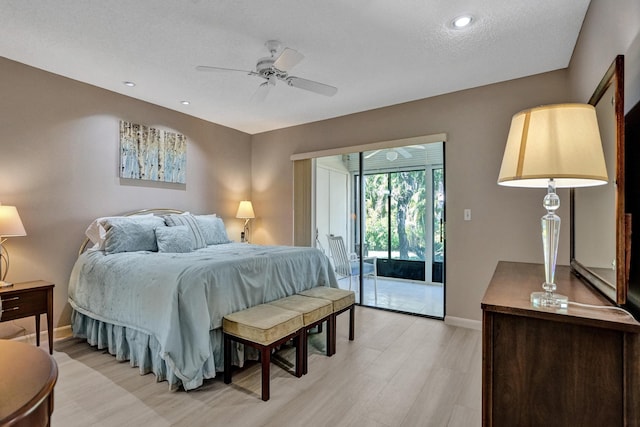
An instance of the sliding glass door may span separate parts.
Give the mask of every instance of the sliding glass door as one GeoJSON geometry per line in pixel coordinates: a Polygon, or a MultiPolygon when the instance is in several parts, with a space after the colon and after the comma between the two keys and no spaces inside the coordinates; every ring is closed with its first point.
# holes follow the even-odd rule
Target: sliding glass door
{"type": "Polygon", "coordinates": [[[323,248],[334,264],[347,263],[352,274],[339,276],[340,287],[356,289],[358,302],[363,305],[441,318],[444,316],[444,200],[443,142],[425,144],[417,144],[325,157],[316,159],[315,194],[317,246],[323,248]],[[340,236],[349,257],[347,261],[337,259],[328,246],[330,236],[340,236]]]}

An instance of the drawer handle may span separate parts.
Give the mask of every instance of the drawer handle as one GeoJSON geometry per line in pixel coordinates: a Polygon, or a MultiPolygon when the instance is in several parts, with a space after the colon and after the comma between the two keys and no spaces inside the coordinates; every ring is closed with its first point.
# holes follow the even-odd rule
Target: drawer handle
{"type": "Polygon", "coordinates": [[[12,311],[19,310],[19,308],[17,305],[16,307],[12,307],[7,309],[0,310],[0,314],[6,312],[12,311]]]}
{"type": "Polygon", "coordinates": [[[21,298],[17,296],[16,297],[0,299],[0,301],[6,302],[11,301],[18,300],[21,298]]]}

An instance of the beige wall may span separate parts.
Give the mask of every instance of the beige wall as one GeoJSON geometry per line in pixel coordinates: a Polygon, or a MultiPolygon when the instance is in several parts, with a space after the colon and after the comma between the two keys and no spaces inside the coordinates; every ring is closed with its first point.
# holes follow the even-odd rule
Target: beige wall
{"type": "MultiPolygon", "coordinates": [[[[86,227],[94,217],[153,207],[171,207],[201,213],[216,212],[224,218],[232,238],[239,234],[242,224],[234,218],[239,200],[250,196],[250,135],[190,117],[186,115],[22,65],[2,58],[0,64],[0,202],[17,207],[29,236],[9,239],[6,244],[11,254],[11,267],[8,280],[23,281],[41,278],[55,283],[54,325],[59,326],[69,324],[69,307],[67,303],[67,281],[86,227]],[[187,186],[122,182],[118,178],[119,147],[118,123],[122,119],[183,133],[188,139],[187,186]]],[[[8,322],[0,324],[0,337],[17,329],[8,322]]],[[[33,332],[34,323],[32,318],[15,322],[33,332]]]]}
{"type": "MultiPolygon", "coordinates": [[[[252,238],[257,243],[292,244],[292,167],[290,154],[447,132],[446,157],[447,202],[447,316],[480,320],[480,300],[498,260],[542,262],[539,228],[544,190],[518,190],[495,185],[511,116],[521,109],[545,103],[587,100],[616,54],[625,53],[626,110],[640,99],[640,4],[635,0],[592,0],[569,70],[559,71],[272,132],[251,136],[166,109],[54,75],[0,58],[0,202],[18,207],[29,236],[8,240],[12,263],[9,280],[20,281],[41,278],[55,282],[55,325],[68,325],[67,282],[84,229],[93,217],[149,207],[175,207],[198,212],[217,212],[225,218],[231,238],[237,238],[242,224],[233,218],[239,199],[252,198],[257,215],[252,238]],[[120,182],[118,178],[118,122],[120,118],[184,133],[189,140],[187,187],[120,182]],[[464,222],[462,213],[467,208],[472,210],[472,221],[464,222]]],[[[568,263],[568,193],[561,190],[563,227],[559,263],[568,263]]],[[[17,321],[32,332],[33,320],[17,321]]],[[[0,323],[0,337],[9,325],[0,323]]]]}
{"type": "MultiPolygon", "coordinates": [[[[292,203],[291,162],[287,159],[291,154],[443,132],[448,134],[446,146],[447,234],[446,316],[481,320],[480,302],[498,259],[542,263],[539,218],[544,212],[541,205],[545,190],[504,188],[495,185],[511,116],[521,109],[542,104],[571,101],[586,102],[617,53],[624,53],[626,62],[626,110],[640,100],[640,3],[636,0],[592,0],[571,64],[568,69],[320,122],[257,135],[252,138],[253,201],[259,218],[254,239],[259,242],[287,244],[292,242],[292,203]],[[472,222],[463,221],[464,208],[472,209],[472,222]]],[[[559,213],[564,220],[559,251],[559,264],[567,264],[569,260],[569,245],[568,192],[562,189],[559,193],[563,204],[559,213]]]]}
{"type": "MultiPolygon", "coordinates": [[[[541,104],[566,101],[568,95],[566,70],[539,75],[324,121],[256,135],[252,139],[252,199],[259,219],[253,240],[263,243],[288,244],[292,242],[292,163],[289,159],[291,154],[446,132],[448,136],[445,147],[447,243],[446,312],[448,316],[480,320],[480,301],[498,260],[513,260],[542,263],[542,254],[539,219],[545,213],[541,203],[546,190],[504,188],[496,184],[511,116],[519,110],[541,104]],[[472,221],[463,221],[463,210],[472,209],[472,221]]],[[[562,263],[568,263],[568,227],[564,227],[561,249],[562,263]]],[[[560,192],[566,203],[559,214],[566,217],[568,213],[568,193],[560,192]]]]}
{"type": "Polygon", "coordinates": [[[640,2],[636,0],[592,0],[569,67],[569,76],[573,95],[576,100],[583,102],[587,101],[617,54],[625,54],[625,112],[634,106],[640,99],[640,2]]]}

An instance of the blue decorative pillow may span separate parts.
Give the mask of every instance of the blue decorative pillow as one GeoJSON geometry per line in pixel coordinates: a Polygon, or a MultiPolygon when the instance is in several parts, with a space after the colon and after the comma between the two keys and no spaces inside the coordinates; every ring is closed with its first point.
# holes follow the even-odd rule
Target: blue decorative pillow
{"type": "Polygon", "coordinates": [[[128,217],[108,218],[102,223],[106,231],[104,247],[105,253],[110,254],[122,252],[149,251],[158,251],[154,229],[159,226],[164,226],[163,218],[157,217],[137,218],[133,217],[128,217]]]}
{"type": "Polygon", "coordinates": [[[226,243],[230,243],[223,221],[223,220],[215,215],[196,215],[195,217],[205,239],[206,245],[214,245],[226,243]]]}
{"type": "Polygon", "coordinates": [[[172,214],[165,217],[166,224],[170,227],[182,225],[187,226],[191,234],[192,242],[192,250],[200,249],[207,246],[204,238],[196,220],[194,216],[190,214],[172,214]]]}
{"type": "Polygon", "coordinates": [[[155,231],[158,249],[159,252],[174,253],[185,253],[191,251],[192,243],[191,230],[186,226],[181,226],[168,227],[166,226],[157,227],[155,231]]]}
{"type": "Polygon", "coordinates": [[[106,220],[114,218],[129,218],[129,220],[134,221],[148,219],[155,216],[151,213],[149,214],[141,214],[122,217],[124,216],[117,216],[101,217],[96,219],[90,224],[85,232],[86,235],[94,245],[93,249],[104,250],[106,235],[105,225],[106,220]]]}

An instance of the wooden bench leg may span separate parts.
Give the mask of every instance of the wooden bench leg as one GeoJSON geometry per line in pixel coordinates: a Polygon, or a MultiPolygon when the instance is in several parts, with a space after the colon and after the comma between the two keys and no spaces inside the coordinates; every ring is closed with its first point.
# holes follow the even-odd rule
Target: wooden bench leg
{"type": "Polygon", "coordinates": [[[333,313],[329,318],[327,330],[328,339],[329,343],[329,347],[328,354],[331,356],[336,353],[337,319],[337,314],[333,313]]]}
{"type": "Polygon", "coordinates": [[[261,366],[261,397],[264,402],[270,400],[270,375],[271,353],[274,348],[293,339],[296,351],[295,358],[295,376],[302,377],[304,365],[303,356],[306,352],[302,339],[303,334],[302,330],[297,332],[268,345],[264,345],[223,333],[224,372],[224,380],[225,384],[230,384],[232,375],[231,350],[232,342],[235,341],[254,348],[260,352],[261,366]]]}
{"type": "Polygon", "coordinates": [[[300,333],[294,340],[295,345],[296,349],[296,361],[295,372],[297,377],[308,374],[308,331],[306,327],[303,327],[300,333]]]}
{"type": "Polygon", "coordinates": [[[270,365],[271,347],[262,347],[261,350],[262,387],[262,401],[268,401],[270,397],[270,365]]]}
{"type": "Polygon", "coordinates": [[[336,333],[332,325],[331,318],[334,315],[330,315],[326,320],[326,354],[329,358],[333,355],[332,350],[332,342],[334,334],[336,333]]]}
{"type": "MultiPolygon", "coordinates": [[[[296,372],[298,372],[298,366],[302,367],[301,368],[298,377],[301,377],[303,372],[302,368],[304,365],[304,374],[308,373],[307,372],[308,364],[307,354],[308,356],[308,343],[306,339],[306,337],[303,346],[304,350],[304,354],[298,353],[296,355],[296,372]],[[303,361],[303,357],[304,355],[304,359],[303,361]]],[[[302,339],[299,335],[297,339],[302,340],[302,339]]]]}
{"type": "Polygon", "coordinates": [[[349,339],[350,341],[354,341],[355,335],[355,305],[352,305],[350,309],[349,332],[349,339]]]}
{"type": "Polygon", "coordinates": [[[228,334],[223,334],[224,339],[223,340],[224,364],[224,384],[231,384],[231,365],[232,367],[231,360],[231,339],[228,334]]]}
{"type": "Polygon", "coordinates": [[[332,345],[334,335],[331,330],[331,319],[334,315],[333,314],[327,318],[327,356],[329,357],[333,356],[333,354],[331,349],[333,348],[332,345]]]}

